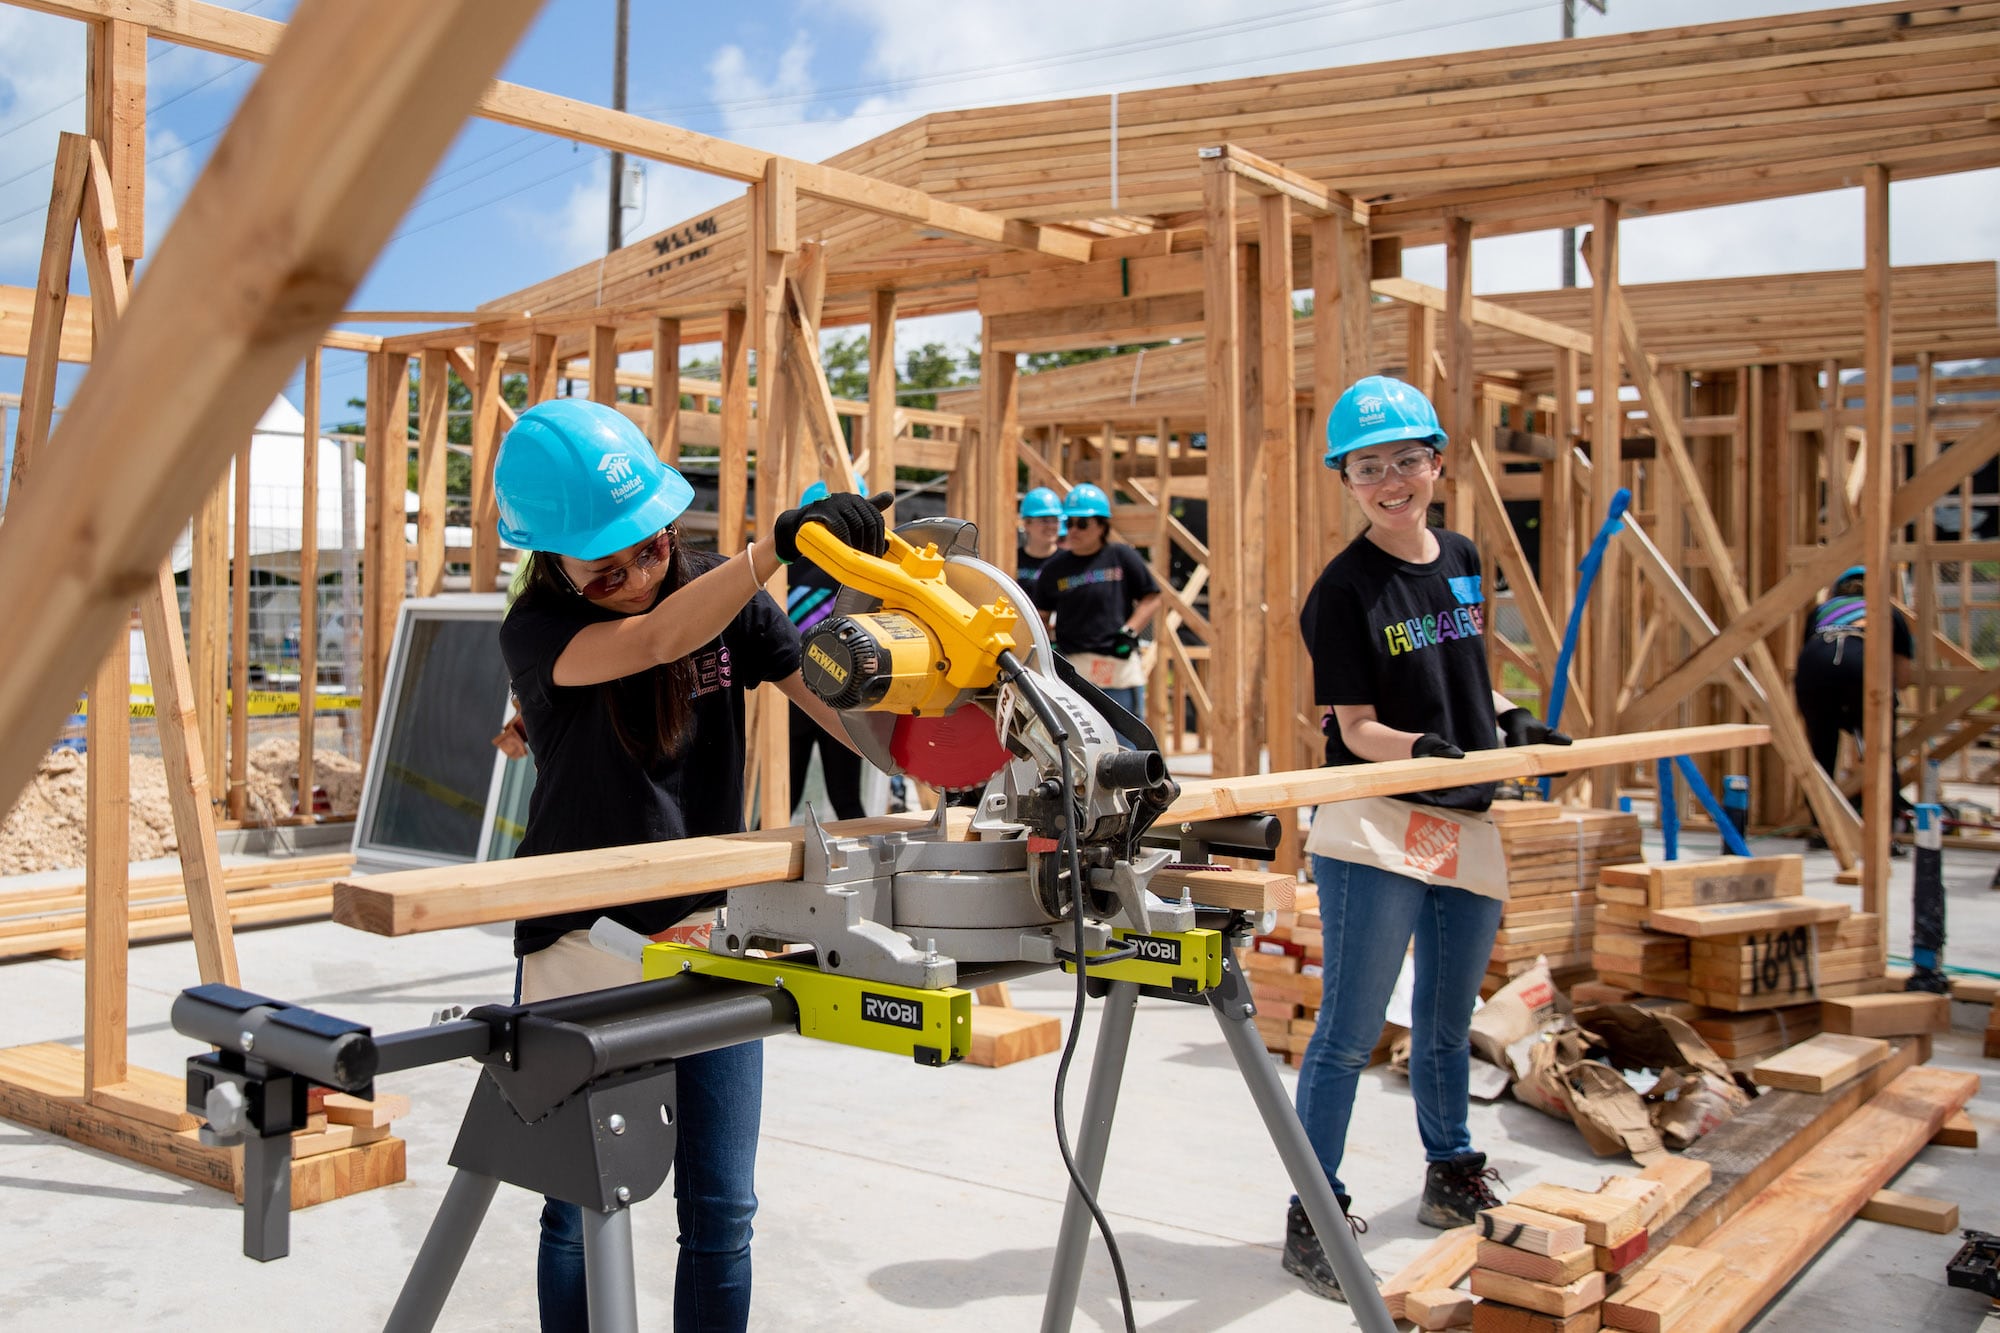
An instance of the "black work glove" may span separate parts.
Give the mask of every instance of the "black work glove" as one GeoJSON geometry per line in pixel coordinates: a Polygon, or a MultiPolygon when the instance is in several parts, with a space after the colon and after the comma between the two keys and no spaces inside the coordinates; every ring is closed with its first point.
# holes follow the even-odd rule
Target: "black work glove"
{"type": "Polygon", "coordinates": [[[1140,642],[1138,632],[1129,627],[1121,627],[1116,634],[1110,653],[1114,658],[1125,659],[1131,657],[1138,649],[1140,642]]]}
{"type": "Polygon", "coordinates": [[[1497,723],[1505,744],[1510,747],[1542,743],[1565,746],[1572,744],[1572,738],[1544,723],[1525,707],[1515,707],[1498,716],[1497,723]]]}
{"type": "Polygon", "coordinates": [[[1435,733],[1423,733],[1413,744],[1411,758],[1438,758],[1461,759],[1465,757],[1464,751],[1435,733]]]}
{"type": "Polygon", "coordinates": [[[821,522],[843,545],[877,557],[886,550],[885,529],[881,512],[893,498],[886,493],[870,499],[857,494],[843,492],[831,494],[804,506],[783,511],[777,518],[773,531],[777,553],[787,565],[798,559],[797,532],[807,522],[821,522]]]}

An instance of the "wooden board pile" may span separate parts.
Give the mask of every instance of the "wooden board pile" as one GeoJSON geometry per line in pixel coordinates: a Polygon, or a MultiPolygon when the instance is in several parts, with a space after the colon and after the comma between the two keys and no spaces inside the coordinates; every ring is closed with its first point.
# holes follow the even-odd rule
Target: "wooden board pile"
{"type": "Polygon", "coordinates": [[[1300,886],[1291,909],[1276,912],[1276,923],[1268,934],[1256,937],[1241,959],[1257,1010],[1254,1020],[1268,1050],[1285,1057],[1294,1068],[1299,1066],[1311,1036],[1321,1001],[1322,950],[1317,892],[1300,886]]]}
{"type": "Polygon", "coordinates": [[[1803,897],[1801,857],[1778,856],[1607,866],[1601,873],[1591,962],[1601,982],[1643,995],[1687,1002],[1684,1015],[1725,1059],[1753,1057],[1780,1050],[1820,1031],[1820,999],[1872,993],[1883,988],[1879,918],[1838,903],[1803,897]]]}
{"type": "MultiPolygon", "coordinates": [[[[1517,1192],[1505,1205],[1482,1212],[1477,1225],[1479,1240],[1470,1273],[1470,1298],[1450,1290],[1411,1291],[1403,1300],[1403,1315],[1425,1329],[1470,1326],[1479,1333],[1592,1333],[1601,1327],[1658,1329],[1681,1308],[1664,1287],[1645,1303],[1637,1300],[1640,1284],[1633,1276],[1647,1260],[1651,1232],[1686,1207],[1707,1185],[1712,1171],[1705,1162],[1667,1157],[1636,1176],[1607,1178],[1596,1192],[1540,1183],[1517,1192]],[[1616,1306],[1621,1300],[1631,1304],[1630,1312],[1616,1306]]],[[[1708,1283],[1690,1283],[1686,1301],[1697,1299],[1708,1283]]]]}
{"type": "MultiPolygon", "coordinates": [[[[344,852],[284,858],[224,867],[222,877],[232,929],[322,919],[330,914],[333,880],[352,871],[353,855],[344,852]]],[[[84,943],[84,876],[79,872],[62,880],[0,895],[0,960],[50,952],[65,957],[81,957],[84,943]]],[[[129,886],[128,937],[132,944],[189,935],[188,901],[179,872],[132,876],[129,886]]]]}
{"type": "Polygon", "coordinates": [[[1509,894],[1484,986],[1488,994],[1544,957],[1560,983],[1565,972],[1578,972],[1590,966],[1597,887],[1603,867],[1636,859],[1641,845],[1638,817],[1621,812],[1572,809],[1536,801],[1500,800],[1488,812],[1499,831],[1506,862],[1509,894]]]}

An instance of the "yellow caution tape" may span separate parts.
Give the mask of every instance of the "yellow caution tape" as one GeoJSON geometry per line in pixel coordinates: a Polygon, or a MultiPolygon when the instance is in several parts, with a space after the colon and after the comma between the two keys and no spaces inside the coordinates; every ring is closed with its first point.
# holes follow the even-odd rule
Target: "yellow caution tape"
{"type": "MultiPolygon", "coordinates": [[[[300,710],[300,696],[298,692],[253,690],[247,693],[247,711],[249,716],[295,716],[300,710]]],[[[131,717],[152,718],[157,716],[152,686],[136,683],[131,686],[129,713],[131,717]]],[[[363,701],[360,695],[336,695],[321,693],[314,696],[314,712],[335,712],[360,710],[363,701]]],[[[87,699],[79,699],[72,711],[77,716],[88,716],[87,699]]],[[[225,692],[224,706],[229,707],[231,695],[225,692]]]]}
{"type": "Polygon", "coordinates": [[[474,798],[393,760],[386,765],[386,775],[423,794],[449,807],[468,813],[483,816],[485,808],[483,797],[474,798]]]}

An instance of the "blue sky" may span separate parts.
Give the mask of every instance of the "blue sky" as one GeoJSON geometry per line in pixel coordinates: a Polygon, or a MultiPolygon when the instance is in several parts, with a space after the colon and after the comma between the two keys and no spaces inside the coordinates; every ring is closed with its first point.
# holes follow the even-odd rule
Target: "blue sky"
{"type": "MultiPolygon", "coordinates": [[[[1380,60],[1549,39],[1559,32],[1558,0],[1028,0],[829,0],[737,6],[672,5],[634,0],[628,102],[634,111],[814,161],[933,110],[1380,60]]],[[[461,310],[602,254],[605,233],[606,153],[479,120],[469,121],[349,308],[461,310]]],[[[83,26],[0,5],[0,283],[33,284],[56,132],[82,129],[83,26]]],[[[1859,193],[1629,222],[1622,273],[1632,282],[1858,265],[1861,257],[1859,193]]],[[[178,206],[257,71],[255,67],[154,41],[149,51],[148,254],[155,252],[178,206]]],[[[2000,250],[2000,172],[1896,185],[1894,259],[1901,263],[1993,258],[2000,250]]],[[[550,0],[502,74],[510,81],[609,104],[614,0],[550,0]]],[[[1610,15],[1580,14],[1580,36],[1809,9],[1795,0],[1611,0],[1610,15]]],[[[739,191],[734,183],[649,165],[643,213],[627,218],[628,240],[662,229],[739,191]]],[[[1475,285],[1488,293],[1556,285],[1557,242],[1537,235],[1479,242],[1475,285]]],[[[352,418],[343,401],[362,386],[359,356],[328,354],[325,422],[352,418]]],[[[965,343],[976,324],[949,316],[900,335],[965,343]]],[[[1438,279],[1442,259],[1420,250],[1407,257],[1411,276],[1438,279]]],[[[235,6],[283,20],[296,0],[264,0],[235,6]]],[[[0,392],[18,392],[21,362],[0,358],[0,392]]],[[[58,397],[71,391],[81,371],[66,367],[58,397]]]]}

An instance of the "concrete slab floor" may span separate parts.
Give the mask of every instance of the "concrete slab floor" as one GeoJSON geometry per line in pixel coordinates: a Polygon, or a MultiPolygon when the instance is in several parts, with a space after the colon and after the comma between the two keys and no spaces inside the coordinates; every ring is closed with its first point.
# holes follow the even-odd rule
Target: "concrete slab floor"
{"type": "MultiPolygon", "coordinates": [[[[1037,1327],[1066,1182],[1051,1130],[1052,1056],[1001,1070],[932,1069],[801,1039],[768,1042],[753,1328],[898,1330],[1037,1327]]],[[[263,1266],[240,1256],[240,1215],[225,1195],[0,1121],[1,1326],[11,1330],[204,1329],[241,1323],[374,1327],[384,1318],[451,1175],[446,1159],[476,1068],[462,1061],[397,1075],[383,1086],[410,1095],[408,1182],[295,1214],[291,1258],[263,1266]]],[[[1126,1257],[1141,1327],[1173,1333],[1235,1328],[1273,1332],[1353,1327],[1346,1309],[1312,1297],[1278,1267],[1287,1182],[1207,1011],[1148,1001],[1141,1009],[1102,1198],[1126,1257]]],[[[478,928],[386,941],[326,923],[239,936],[245,985],[391,1030],[424,1024],[437,1008],[506,999],[513,979],[505,928],[478,928]]],[[[1758,1329],[1979,1329],[1988,1302],[1945,1286],[1943,1266],[1959,1239],[1854,1221],[1764,1315],[1758,1329]]],[[[1378,1070],[1363,1077],[1347,1162],[1370,1265],[1387,1276],[1435,1236],[1413,1219],[1423,1163],[1406,1083],[1378,1070]]],[[[508,1188],[497,1197],[439,1327],[488,1330],[534,1328],[535,1199],[508,1188]]],[[[1509,1100],[1473,1108],[1474,1135],[1513,1189],[1546,1179],[1586,1187],[1630,1162],[1591,1158],[1573,1129],[1509,1100]]],[[[1971,1111],[1989,1140],[1979,1151],[1927,1147],[1897,1186],[1958,1201],[1964,1226],[2000,1231],[2000,1085],[1990,1078],[1971,1111]]],[[[4,1042],[81,1041],[82,964],[34,960],[0,967],[4,1042]]],[[[174,1073],[194,1047],[166,1026],[171,997],[196,977],[190,945],[143,946],[131,954],[132,1061],[174,1073]]],[[[1948,853],[1952,962],[2000,969],[2000,894],[1988,890],[1994,857],[1948,853]]],[[[644,1326],[670,1324],[674,1231],[670,1201],[660,1196],[634,1211],[644,1326]]],[[[1075,1327],[1120,1326],[1108,1263],[1095,1247],[1075,1327]]],[[[1959,1004],[1961,1029],[1938,1041],[1935,1063],[1994,1074],[1970,1029],[1986,1010],[1959,1004]]],[[[1067,983],[1039,977],[1013,987],[1024,1008],[1068,1014],[1067,983]]],[[[1891,940],[1905,952],[1909,862],[1897,862],[1891,940]]],[[[1068,1099],[1080,1110],[1095,1022],[1093,1005],[1068,1099]]],[[[1824,853],[1809,856],[1809,891],[1841,896],[1824,853]]],[[[1691,837],[1684,856],[1713,846],[1691,837]]]]}

